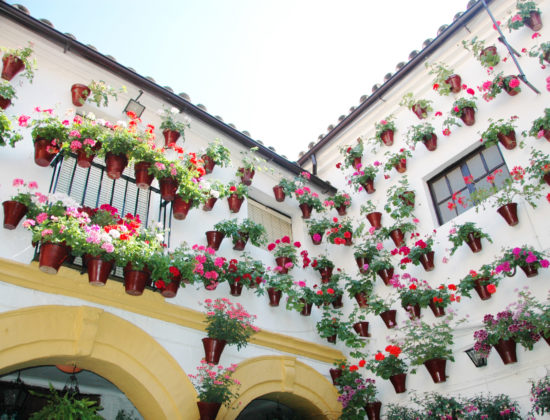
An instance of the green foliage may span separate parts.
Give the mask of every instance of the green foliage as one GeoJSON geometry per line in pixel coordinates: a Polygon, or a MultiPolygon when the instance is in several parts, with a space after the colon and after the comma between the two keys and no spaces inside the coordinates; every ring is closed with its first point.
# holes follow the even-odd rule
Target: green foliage
{"type": "Polygon", "coordinates": [[[435,128],[428,122],[426,122],[421,124],[410,126],[407,132],[407,144],[411,147],[415,147],[417,143],[426,141],[430,139],[435,132],[435,128]]]}
{"type": "Polygon", "coordinates": [[[493,265],[485,264],[476,271],[474,270],[470,270],[468,275],[461,279],[458,285],[458,288],[460,295],[471,297],[470,291],[474,289],[476,281],[477,279],[479,281],[480,285],[485,286],[491,285],[498,286],[501,278],[495,271],[493,265]]]}
{"type": "Polygon", "coordinates": [[[347,168],[354,168],[354,162],[355,158],[359,158],[362,157],[364,150],[364,145],[362,139],[358,137],[356,146],[347,145],[339,147],[339,151],[344,158],[344,166],[347,168]]]}
{"type": "Polygon", "coordinates": [[[387,151],[384,155],[388,158],[383,168],[387,171],[390,171],[397,165],[401,163],[406,163],[408,158],[412,158],[412,153],[408,150],[404,148],[400,148],[399,152],[393,152],[387,151]]]}
{"type": "Polygon", "coordinates": [[[481,40],[478,40],[477,36],[468,41],[464,40],[463,39],[462,44],[465,49],[472,52],[477,60],[480,61],[481,65],[487,68],[496,66],[500,61],[500,57],[498,53],[494,54],[491,50],[486,50],[485,41],[481,40]]]}
{"type": "Polygon", "coordinates": [[[541,13],[539,8],[537,6],[536,2],[528,0],[518,0],[516,4],[517,13],[508,19],[506,25],[510,31],[519,29],[525,25],[526,20],[530,19],[530,13],[533,12],[541,13]]]}
{"type": "Polygon", "coordinates": [[[199,401],[206,402],[213,402],[220,403],[229,408],[231,402],[239,397],[238,389],[240,388],[240,382],[232,377],[237,365],[233,363],[230,367],[225,368],[221,365],[208,364],[205,360],[201,360],[201,366],[197,367],[198,372],[196,375],[188,374],[198,394],[199,401]]]}
{"type": "Polygon", "coordinates": [[[450,255],[454,254],[458,248],[469,240],[469,235],[472,234],[476,238],[484,238],[492,243],[492,239],[489,235],[485,233],[472,222],[466,222],[458,226],[455,226],[450,230],[448,238],[453,245],[450,255]]]}
{"type": "MultiPolygon", "coordinates": [[[[391,186],[386,193],[387,198],[384,210],[389,214],[391,218],[397,221],[402,221],[407,218],[414,217],[413,211],[414,209],[414,205],[415,193],[410,188],[408,181],[407,176],[402,176],[397,183],[391,186]]],[[[414,227],[413,225],[413,229],[408,231],[413,231],[414,227]]]]}
{"type": "Polygon", "coordinates": [[[12,84],[8,81],[2,79],[0,82],[0,97],[11,100],[12,99],[17,98],[15,89],[12,84]]]}
{"type": "MultiPolygon", "coordinates": [[[[240,152],[241,156],[241,165],[239,169],[243,168],[249,170],[259,170],[257,171],[267,170],[267,166],[264,165],[268,162],[257,154],[259,149],[256,145],[256,147],[251,147],[249,150],[240,152]]],[[[237,176],[241,176],[241,172],[237,171],[237,176]]]]}
{"type": "Polygon", "coordinates": [[[103,106],[106,107],[108,106],[110,96],[116,100],[118,99],[118,94],[127,92],[126,91],[125,85],[118,89],[116,89],[109,85],[105,82],[101,80],[97,81],[93,80],[89,83],[88,87],[90,90],[90,95],[88,99],[99,107],[103,106]]]}
{"type": "Polygon", "coordinates": [[[40,394],[30,391],[35,395],[47,398],[47,403],[40,411],[33,413],[30,417],[31,420],[71,420],[75,419],[84,420],[101,420],[104,418],[96,412],[103,409],[97,403],[86,398],[79,399],[75,394],[67,392],[63,395],[57,392],[50,382],[50,393],[46,395],[40,394]]]}
{"type": "Polygon", "coordinates": [[[18,141],[22,140],[23,136],[12,129],[12,123],[3,111],[0,110],[0,146],[5,146],[9,144],[13,149],[18,141]]]}
{"type": "MultiPolygon", "coordinates": [[[[530,130],[528,132],[529,135],[533,137],[539,138],[543,136],[540,130],[550,130],[550,108],[545,108],[543,116],[535,119],[532,123],[530,130]]],[[[522,133],[525,137],[526,132],[522,133]]]]}
{"type": "Polygon", "coordinates": [[[237,234],[231,234],[234,242],[238,239],[243,235],[247,236],[250,242],[255,246],[259,247],[265,245],[266,241],[266,229],[262,224],[254,222],[252,219],[246,218],[238,225],[238,230],[237,234]]]}
{"type": "Polygon", "coordinates": [[[415,106],[419,107],[424,110],[423,114],[423,118],[427,118],[427,113],[433,111],[432,104],[433,103],[431,100],[421,99],[415,99],[413,93],[409,92],[410,93],[405,94],[399,104],[401,106],[406,106],[411,111],[415,106]]]}
{"type": "Polygon", "coordinates": [[[440,96],[448,96],[451,92],[451,85],[446,82],[449,77],[453,75],[454,71],[448,67],[445,63],[441,62],[435,63],[431,63],[426,62],[425,65],[428,70],[429,68],[429,74],[434,76],[433,82],[434,88],[440,96]]]}
{"type": "Polygon", "coordinates": [[[31,84],[34,77],[34,72],[36,69],[36,58],[31,60],[30,56],[33,54],[32,44],[29,40],[29,46],[24,48],[12,49],[4,47],[0,47],[0,49],[4,54],[4,56],[8,56],[12,55],[20,59],[23,63],[25,67],[23,73],[21,73],[22,76],[27,78],[31,84]]]}
{"type": "Polygon", "coordinates": [[[379,144],[383,143],[382,138],[382,134],[386,131],[390,130],[394,132],[395,133],[396,132],[396,128],[394,120],[396,118],[392,115],[389,115],[389,116],[382,120],[376,123],[375,124],[375,139],[378,144],[379,144]]]}
{"type": "Polygon", "coordinates": [[[543,415],[546,413],[550,413],[550,376],[546,375],[545,377],[540,379],[537,381],[531,379],[531,397],[532,407],[529,413],[531,415],[537,414],[538,415],[543,415]]]}
{"type": "Polygon", "coordinates": [[[532,57],[537,57],[541,65],[544,65],[544,61],[546,61],[550,60],[550,42],[542,42],[542,43],[532,46],[530,50],[529,51],[529,55],[532,57]]]}
{"type": "Polygon", "coordinates": [[[208,156],[213,160],[215,164],[221,167],[225,167],[231,164],[230,154],[230,150],[224,146],[220,139],[216,139],[212,142],[210,142],[205,150],[204,155],[208,156]]]}
{"type": "Polygon", "coordinates": [[[306,221],[306,222],[308,226],[308,233],[311,235],[318,234],[323,235],[331,225],[331,220],[327,218],[323,218],[321,219],[311,219],[306,221]]]}

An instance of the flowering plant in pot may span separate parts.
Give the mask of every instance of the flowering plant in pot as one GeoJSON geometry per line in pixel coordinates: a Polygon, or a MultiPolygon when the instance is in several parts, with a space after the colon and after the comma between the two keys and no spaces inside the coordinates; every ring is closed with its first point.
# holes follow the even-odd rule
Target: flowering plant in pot
{"type": "Polygon", "coordinates": [[[530,164],[525,170],[528,174],[530,180],[532,180],[539,184],[546,184],[550,185],[550,156],[538,149],[531,149],[530,158],[530,164]]]}
{"type": "Polygon", "coordinates": [[[34,72],[36,69],[36,60],[30,58],[33,53],[32,45],[29,41],[29,46],[24,48],[18,48],[16,49],[4,47],[0,47],[0,49],[3,53],[2,61],[3,63],[2,78],[9,81],[18,73],[23,70],[22,76],[28,79],[31,84],[34,77],[34,72]]]}
{"type": "Polygon", "coordinates": [[[329,342],[336,343],[336,339],[344,342],[346,346],[352,349],[357,349],[365,346],[365,341],[352,332],[352,326],[350,322],[343,320],[343,315],[341,311],[337,309],[333,309],[329,306],[324,306],[323,313],[321,320],[316,323],[316,328],[321,338],[326,338],[329,342]]]}
{"type": "Polygon", "coordinates": [[[393,153],[389,151],[385,153],[387,160],[384,166],[385,171],[389,172],[395,168],[397,172],[402,173],[406,171],[407,158],[408,159],[412,158],[412,154],[408,149],[402,148],[397,152],[393,153]]]}
{"type": "Polygon", "coordinates": [[[13,148],[17,142],[23,139],[23,136],[12,129],[12,123],[10,119],[6,116],[4,112],[0,111],[0,147],[3,147],[9,144],[13,148]]]}
{"type": "Polygon", "coordinates": [[[58,117],[53,115],[52,109],[43,110],[35,109],[42,114],[42,118],[37,118],[28,123],[29,117],[22,114],[18,120],[20,126],[32,128],[31,134],[35,145],[35,163],[40,166],[44,167],[48,166],[52,159],[59,151],[62,144],[67,140],[68,132],[68,120],[65,125],[58,117]]]}
{"type": "Polygon", "coordinates": [[[509,121],[501,119],[494,121],[490,118],[488,120],[490,123],[486,130],[480,134],[481,136],[481,141],[487,149],[499,142],[503,142],[504,147],[510,150],[516,147],[515,134],[515,127],[514,121],[518,117],[511,117],[509,121]],[[510,141],[501,139],[503,135],[511,137],[510,141]]]}
{"type": "Polygon", "coordinates": [[[398,293],[390,293],[383,298],[375,294],[371,294],[368,298],[367,303],[369,304],[365,308],[366,312],[381,316],[388,329],[391,329],[397,326],[396,319],[396,310],[392,308],[393,304],[397,301],[398,297],[398,293]]]}
{"type": "Polygon", "coordinates": [[[544,65],[544,61],[550,63],[550,42],[542,42],[542,43],[532,46],[530,50],[529,51],[529,56],[532,57],[537,57],[541,65],[544,65]]]}
{"type": "Polygon", "coordinates": [[[342,303],[343,289],[339,285],[339,280],[344,279],[348,277],[344,272],[336,274],[327,282],[322,283],[318,288],[314,286],[315,292],[318,298],[316,302],[317,305],[323,304],[326,305],[332,304],[335,309],[342,307],[342,303]]]}
{"type": "Polygon", "coordinates": [[[248,150],[240,152],[241,156],[241,166],[237,169],[236,176],[240,177],[242,182],[246,185],[251,185],[256,170],[260,171],[269,169],[264,165],[268,162],[264,159],[259,157],[257,153],[259,149],[258,147],[252,147],[248,150]]]}
{"type": "Polygon", "coordinates": [[[327,232],[327,242],[338,245],[348,245],[348,246],[352,244],[353,228],[351,220],[347,219],[340,221],[336,218],[333,218],[333,222],[330,228],[327,232]]]}
{"type": "Polygon", "coordinates": [[[117,249],[117,255],[116,259],[117,265],[140,271],[144,270],[148,271],[147,264],[154,253],[163,249],[163,244],[164,235],[159,229],[153,226],[146,229],[141,226],[141,222],[138,215],[134,216],[127,214],[124,218],[124,222],[120,225],[126,228],[117,228],[121,233],[119,237],[123,242],[121,246],[117,249]],[[136,228],[131,227],[136,225],[136,228]]]}
{"type": "Polygon", "coordinates": [[[235,259],[229,260],[226,272],[227,281],[231,285],[236,285],[240,287],[244,286],[248,289],[255,289],[258,285],[263,283],[263,277],[265,270],[262,261],[252,259],[246,252],[239,260],[235,259]]]}
{"type": "Polygon", "coordinates": [[[528,131],[524,131],[523,134],[525,136],[529,135],[537,138],[546,137],[546,138],[550,137],[550,108],[545,108],[544,115],[535,119],[532,123],[531,127],[528,131]]]}
{"type": "Polygon", "coordinates": [[[418,308],[425,308],[436,302],[445,306],[449,304],[451,301],[450,295],[446,292],[446,289],[434,289],[424,280],[420,280],[411,277],[407,272],[401,275],[394,275],[390,282],[393,287],[396,288],[401,301],[402,307],[409,311],[411,316],[419,317],[418,308]],[[408,281],[408,285],[401,283],[400,278],[408,281]],[[435,296],[438,300],[433,300],[435,296]]]}
{"type": "MultiPolygon", "coordinates": [[[[69,128],[68,141],[63,143],[62,150],[65,154],[71,152],[77,154],[77,158],[81,157],[85,158],[89,157],[93,158],[101,146],[100,140],[103,138],[106,133],[106,129],[101,120],[96,120],[94,115],[89,113],[82,117],[79,115],[75,115],[72,125],[69,128]]],[[[79,158],[79,166],[83,165],[79,158]]]]}
{"type": "Polygon", "coordinates": [[[195,277],[194,271],[195,265],[195,255],[185,242],[171,252],[167,253],[155,253],[148,265],[150,266],[152,279],[156,279],[154,284],[156,288],[160,290],[164,297],[174,297],[180,285],[193,284],[195,277]]]}
{"type": "Polygon", "coordinates": [[[12,100],[17,98],[15,89],[10,82],[4,80],[0,80],[0,108],[3,110],[10,106],[12,100]]]}
{"type": "Polygon", "coordinates": [[[34,203],[33,197],[36,195],[30,191],[38,189],[38,184],[34,181],[32,181],[27,184],[23,179],[15,178],[12,183],[12,186],[17,188],[17,194],[10,197],[10,199],[3,202],[4,214],[4,228],[11,230],[15,229],[22,218],[28,213],[35,216],[37,207],[34,203]]]}
{"type": "Polygon", "coordinates": [[[235,183],[235,181],[230,181],[225,188],[224,196],[227,196],[230,211],[234,213],[238,213],[245,197],[248,197],[248,186],[243,183],[235,183]]]}
{"type": "Polygon", "coordinates": [[[205,167],[206,173],[211,173],[215,164],[221,167],[225,167],[231,165],[230,150],[218,139],[213,140],[215,141],[209,143],[208,145],[201,154],[202,159],[205,161],[205,167]]]}
{"type": "Polygon", "coordinates": [[[523,269],[528,277],[536,276],[539,268],[548,268],[550,264],[546,258],[546,254],[536,250],[531,246],[522,245],[524,246],[511,248],[504,250],[503,254],[496,262],[496,266],[495,270],[498,272],[506,272],[515,271],[516,267],[519,267],[523,269]]]}
{"type": "Polygon", "coordinates": [[[238,390],[240,386],[240,382],[232,377],[237,365],[233,364],[225,369],[222,365],[218,365],[201,360],[201,365],[197,367],[197,375],[188,374],[198,394],[199,401],[197,403],[200,411],[202,412],[211,414],[211,419],[215,418],[217,412],[222,404],[229,407],[232,401],[237,399],[239,396],[238,390]],[[209,410],[209,405],[215,407],[209,410]]]}
{"type": "Polygon", "coordinates": [[[290,237],[285,235],[280,239],[278,239],[273,243],[268,244],[267,249],[274,254],[277,264],[276,271],[279,271],[286,274],[286,270],[291,269],[296,262],[297,258],[297,250],[301,247],[301,243],[297,241],[291,243],[290,237]]]}
{"type": "Polygon", "coordinates": [[[332,209],[336,209],[341,216],[346,215],[346,209],[350,207],[352,202],[352,199],[350,195],[346,193],[340,193],[324,201],[325,206],[332,209]]]}
{"type": "Polygon", "coordinates": [[[165,108],[158,111],[159,116],[160,114],[161,120],[160,129],[162,130],[165,137],[165,143],[167,147],[173,144],[181,137],[183,142],[185,141],[185,130],[190,127],[190,122],[188,118],[186,118],[182,121],[178,121],[175,117],[180,113],[180,109],[173,107],[169,109],[165,108]]]}
{"type": "Polygon", "coordinates": [[[386,250],[381,250],[379,254],[373,257],[369,264],[369,270],[374,278],[375,274],[378,274],[385,284],[388,285],[390,280],[393,276],[393,272],[394,268],[390,257],[390,253],[386,250]]]}
{"type": "Polygon", "coordinates": [[[462,97],[455,100],[453,104],[450,112],[451,116],[461,118],[466,125],[470,126],[474,124],[475,122],[474,112],[477,110],[476,99],[475,97],[470,98],[466,98],[462,97]]]}
{"type": "Polygon", "coordinates": [[[348,185],[352,185],[355,191],[362,191],[364,188],[368,194],[374,193],[375,189],[373,184],[381,162],[375,161],[373,165],[361,166],[361,169],[358,169],[351,174],[352,175],[346,177],[348,180],[348,185]]]}
{"type": "Polygon", "coordinates": [[[433,90],[437,91],[438,94],[442,96],[447,96],[451,93],[458,93],[462,88],[461,77],[458,75],[443,62],[431,63],[426,62],[425,66],[429,71],[429,75],[434,75],[433,84],[433,90]]]}
{"type": "Polygon", "coordinates": [[[396,128],[393,115],[389,115],[389,116],[379,122],[375,123],[375,135],[373,139],[376,144],[384,144],[390,147],[393,143],[393,137],[396,131],[396,128]]]}
{"type": "Polygon", "coordinates": [[[156,146],[152,137],[146,139],[144,138],[136,139],[134,146],[128,153],[128,157],[132,163],[133,161],[136,179],[136,183],[139,188],[148,188],[154,178],[154,172],[153,167],[156,162],[165,159],[163,154],[156,146]],[[139,173],[143,170],[143,174],[139,173]]]}
{"type": "MultiPolygon", "coordinates": [[[[487,239],[491,244],[493,242],[490,236],[482,231],[480,228],[478,228],[474,222],[466,222],[459,225],[455,225],[450,229],[448,239],[453,245],[451,249],[450,255],[454,255],[457,249],[465,243],[468,243],[477,240],[479,241],[483,238],[487,239]]],[[[478,252],[482,249],[480,244],[475,246],[469,245],[473,252],[478,252]]]]}
{"type": "Polygon", "coordinates": [[[427,117],[429,112],[433,111],[432,104],[433,103],[431,100],[421,99],[416,99],[411,91],[410,93],[405,94],[399,104],[400,106],[404,106],[415,113],[419,119],[423,119],[427,117]]]}
{"type": "Polygon", "coordinates": [[[537,300],[528,288],[524,287],[525,288],[518,293],[518,299],[507,307],[513,312],[515,317],[521,321],[525,321],[534,325],[536,333],[543,337],[550,346],[550,302],[548,299],[544,300],[537,300]]]}
{"type": "Polygon", "coordinates": [[[204,211],[211,211],[214,205],[218,198],[224,198],[227,194],[227,188],[219,180],[215,180],[211,182],[203,180],[198,183],[198,188],[201,192],[202,196],[201,201],[204,203],[203,208],[204,211]]]}
{"type": "Polygon", "coordinates": [[[294,195],[299,204],[302,211],[302,215],[304,219],[309,219],[312,210],[316,210],[317,212],[321,212],[325,211],[325,208],[317,193],[316,192],[312,192],[310,188],[306,186],[298,188],[294,191],[294,195]]]}
{"type": "Polygon", "coordinates": [[[463,39],[462,44],[465,49],[472,52],[477,60],[485,67],[490,69],[496,66],[500,61],[500,57],[494,44],[486,48],[484,40],[478,40],[477,36],[468,41],[464,40],[463,39]]]}
{"type": "Polygon", "coordinates": [[[386,203],[384,206],[384,210],[389,214],[392,219],[400,221],[407,218],[414,217],[414,212],[415,192],[411,190],[407,176],[403,176],[399,181],[388,189],[386,193],[386,203]]]}
{"type": "Polygon", "coordinates": [[[137,129],[138,120],[134,117],[128,125],[128,129],[123,125],[114,125],[106,124],[109,129],[101,140],[102,146],[97,155],[105,158],[107,169],[107,174],[110,179],[119,179],[127,164],[128,160],[128,156],[135,147],[141,134],[137,129]]]}
{"type": "Polygon", "coordinates": [[[248,240],[255,246],[260,247],[266,244],[266,229],[262,224],[254,222],[252,219],[246,218],[238,224],[238,228],[237,232],[231,234],[232,240],[234,245],[240,240],[248,240]]]}
{"type": "Polygon", "coordinates": [[[188,211],[204,202],[205,198],[204,194],[196,180],[194,173],[191,171],[184,171],[177,181],[179,181],[175,196],[172,202],[172,211],[174,218],[180,220],[185,219],[188,211]]]}
{"type": "Polygon", "coordinates": [[[375,384],[375,380],[368,378],[365,380],[359,372],[359,368],[365,366],[365,360],[360,360],[358,364],[351,365],[347,362],[338,363],[341,374],[336,380],[336,385],[340,394],[338,400],[342,405],[342,418],[347,419],[360,420],[365,418],[365,404],[372,403],[376,401],[377,390],[375,384]]]}
{"type": "Polygon", "coordinates": [[[99,107],[103,106],[107,107],[109,102],[109,98],[114,98],[116,102],[118,98],[118,94],[127,92],[125,85],[117,89],[109,85],[105,82],[101,80],[97,81],[93,80],[87,86],[90,92],[88,99],[91,102],[95,103],[99,107]]]}
{"type": "Polygon", "coordinates": [[[407,134],[407,144],[414,150],[417,144],[418,143],[422,142],[426,147],[429,151],[433,151],[437,147],[435,129],[429,122],[425,122],[425,123],[409,127],[407,134]]]}
{"type": "Polygon", "coordinates": [[[308,232],[314,244],[317,245],[321,243],[323,234],[327,231],[331,225],[330,219],[326,218],[316,219],[308,220],[307,223],[308,228],[308,232]]]}
{"type": "Polygon", "coordinates": [[[501,277],[497,274],[492,265],[485,264],[476,271],[474,270],[470,270],[468,275],[461,279],[457,286],[459,291],[460,295],[464,296],[471,297],[471,290],[475,289],[482,300],[487,300],[495,293],[499,284],[501,277]]]}
{"type": "Polygon", "coordinates": [[[536,32],[542,28],[542,24],[540,21],[540,16],[541,12],[535,1],[523,0],[518,0],[516,4],[517,13],[508,19],[506,25],[510,31],[519,29],[525,25],[526,25],[536,32]]]}
{"type": "Polygon", "coordinates": [[[514,75],[503,76],[503,72],[500,72],[494,77],[492,81],[487,81],[482,84],[483,99],[488,102],[492,100],[499,94],[504,90],[511,96],[515,96],[517,93],[521,92],[520,81],[518,77],[514,75]]]}
{"type": "Polygon", "coordinates": [[[334,267],[334,263],[325,255],[320,255],[314,259],[311,265],[314,270],[319,272],[323,278],[330,279],[334,267]]]}
{"type": "Polygon", "coordinates": [[[528,414],[534,416],[535,414],[539,415],[543,415],[546,413],[550,413],[550,375],[546,374],[544,377],[537,380],[530,380],[531,385],[530,392],[531,395],[530,400],[532,404],[530,410],[528,414]]]}
{"type": "Polygon", "coordinates": [[[218,284],[226,280],[227,259],[223,257],[215,257],[215,249],[196,244],[191,247],[194,252],[194,267],[193,271],[195,275],[195,280],[202,282],[206,290],[215,290],[218,284]]]}
{"type": "Polygon", "coordinates": [[[345,285],[345,289],[347,292],[349,297],[352,299],[356,297],[356,295],[362,294],[368,301],[368,298],[372,293],[374,289],[374,284],[371,280],[366,278],[362,276],[352,278],[350,275],[341,274],[340,279],[344,280],[345,285]]]}
{"type": "Polygon", "coordinates": [[[297,310],[301,307],[297,297],[298,295],[293,286],[294,283],[291,274],[283,273],[275,267],[272,272],[266,272],[263,278],[264,282],[264,288],[258,288],[256,292],[259,295],[263,295],[266,290],[269,298],[269,305],[275,307],[279,306],[280,299],[283,293],[287,294],[289,298],[286,303],[287,310],[297,310]]]}
{"type": "Polygon", "coordinates": [[[393,376],[405,374],[407,373],[408,369],[407,363],[403,359],[398,357],[403,353],[400,347],[396,345],[387,345],[384,351],[388,353],[386,356],[382,351],[377,351],[373,358],[367,361],[366,368],[379,377],[386,380],[390,379],[393,376]]]}
{"type": "Polygon", "coordinates": [[[386,420],[415,420],[421,418],[422,414],[418,408],[413,408],[408,405],[400,405],[391,403],[386,405],[385,412],[386,420]]]}
{"type": "Polygon", "coordinates": [[[348,145],[339,147],[339,151],[344,158],[344,168],[340,168],[343,170],[345,168],[358,168],[358,165],[361,165],[361,159],[363,155],[364,149],[363,139],[359,138],[357,140],[357,145],[353,146],[348,145]]]}
{"type": "Polygon", "coordinates": [[[308,286],[305,281],[294,281],[294,286],[295,292],[289,295],[289,300],[292,299],[296,301],[290,306],[295,310],[301,313],[301,315],[308,316],[311,314],[311,309],[313,305],[319,306],[323,303],[322,296],[317,293],[316,289],[308,286]]]}
{"type": "MultiPolygon", "coordinates": [[[[403,251],[403,255],[407,256],[413,264],[417,266],[421,264],[421,262],[426,271],[431,271],[433,268],[433,259],[434,249],[433,251],[434,240],[432,236],[427,236],[426,240],[420,239],[415,242],[413,246],[408,253],[404,252],[403,251]],[[432,261],[428,263],[427,260],[431,259],[432,261]]],[[[403,264],[401,268],[405,268],[403,264]]]]}

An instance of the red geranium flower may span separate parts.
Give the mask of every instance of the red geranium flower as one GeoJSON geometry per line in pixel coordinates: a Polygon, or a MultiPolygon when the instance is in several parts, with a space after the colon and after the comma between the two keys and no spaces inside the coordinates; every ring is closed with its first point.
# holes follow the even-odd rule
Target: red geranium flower
{"type": "Polygon", "coordinates": [[[385,358],[384,354],[380,352],[378,352],[375,356],[375,360],[380,361],[384,360],[385,358]]]}

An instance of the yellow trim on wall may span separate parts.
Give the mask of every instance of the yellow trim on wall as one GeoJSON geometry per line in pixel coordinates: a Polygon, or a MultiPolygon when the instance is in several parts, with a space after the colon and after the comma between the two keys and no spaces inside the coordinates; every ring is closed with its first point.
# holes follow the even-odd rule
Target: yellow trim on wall
{"type": "MultiPolygon", "coordinates": [[[[150,290],[145,290],[142,296],[136,297],[126,294],[122,285],[118,282],[108,281],[104,287],[89,286],[86,275],[80,275],[78,271],[63,266],[55,276],[41,272],[38,268],[38,263],[24,264],[0,258],[0,280],[14,285],[44,292],[77,298],[103,305],[121,309],[201,331],[205,331],[204,316],[201,312],[168,303],[161,295],[150,290]]],[[[342,352],[331,347],[284,335],[262,330],[253,336],[250,342],[257,345],[324,362],[332,363],[345,358],[342,352]]]]}

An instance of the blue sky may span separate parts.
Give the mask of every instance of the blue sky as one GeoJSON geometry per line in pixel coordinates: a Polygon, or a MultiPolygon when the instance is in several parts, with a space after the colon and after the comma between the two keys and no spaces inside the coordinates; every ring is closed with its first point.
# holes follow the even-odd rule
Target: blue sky
{"type": "Polygon", "coordinates": [[[203,103],[211,114],[222,116],[225,122],[232,123],[240,130],[250,131],[252,139],[261,140],[292,160],[331,125],[335,125],[340,115],[349,113],[349,108],[358,104],[360,96],[370,92],[373,84],[382,82],[384,74],[395,71],[396,63],[407,60],[410,50],[420,49],[425,38],[434,38],[440,25],[451,23],[455,13],[465,10],[467,1],[427,0],[414,1],[406,0],[339,0],[191,0],[123,1],[103,0],[87,1],[61,0],[8,0],[10,4],[19,3],[27,7],[33,17],[49,19],[59,31],[72,33],[79,41],[96,46],[101,53],[113,55],[121,64],[134,68],[140,74],[153,77],[159,84],[171,86],[175,92],[187,92],[194,104],[203,103]]]}

